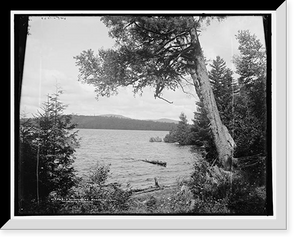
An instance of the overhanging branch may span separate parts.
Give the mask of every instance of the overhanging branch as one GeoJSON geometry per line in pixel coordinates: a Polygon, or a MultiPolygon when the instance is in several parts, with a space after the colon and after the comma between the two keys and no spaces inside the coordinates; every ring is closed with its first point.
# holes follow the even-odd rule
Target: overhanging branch
{"type": "Polygon", "coordinates": [[[173,104],[173,102],[168,100],[164,98],[159,95],[154,95],[155,98],[157,98],[161,99],[166,102],[170,104],[173,104]]]}

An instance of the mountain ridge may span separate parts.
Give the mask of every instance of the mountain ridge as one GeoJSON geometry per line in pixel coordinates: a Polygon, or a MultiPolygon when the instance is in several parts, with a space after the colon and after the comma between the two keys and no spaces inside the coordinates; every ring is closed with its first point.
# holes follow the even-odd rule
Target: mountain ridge
{"type": "MultiPolygon", "coordinates": [[[[119,115],[109,114],[94,116],[80,115],[76,115],[72,114],[72,122],[77,124],[77,128],[98,129],[105,129],[128,130],[146,130],[169,131],[173,129],[177,126],[176,123],[156,121],[154,120],[144,120],[134,119],[127,117],[119,115]]],[[[166,118],[161,118],[164,119],[166,118]]]]}
{"type": "Polygon", "coordinates": [[[167,118],[159,118],[161,119],[154,120],[152,121],[162,122],[169,123],[173,123],[178,124],[179,121],[167,118]]]}
{"type": "Polygon", "coordinates": [[[112,117],[116,118],[129,119],[133,119],[122,115],[114,114],[101,114],[103,115],[99,115],[97,116],[106,117],[112,117]]]}
{"type": "MultiPolygon", "coordinates": [[[[121,115],[117,114],[100,114],[102,115],[98,115],[96,116],[105,117],[111,117],[125,119],[139,120],[146,121],[152,121],[157,122],[172,123],[177,124],[178,122],[178,120],[169,119],[169,118],[152,119],[136,119],[121,115]]],[[[79,115],[82,116],[86,116],[84,115],[79,115]]],[[[87,116],[89,116],[88,114],[87,116]]]]}

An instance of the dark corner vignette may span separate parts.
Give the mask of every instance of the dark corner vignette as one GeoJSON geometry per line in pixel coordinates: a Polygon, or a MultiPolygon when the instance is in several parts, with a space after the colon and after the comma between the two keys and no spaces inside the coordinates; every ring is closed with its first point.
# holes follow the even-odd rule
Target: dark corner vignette
{"type": "Polygon", "coordinates": [[[16,199],[14,203],[14,211],[16,216],[20,215],[18,214],[19,210],[22,206],[22,202],[19,199],[19,181],[20,176],[22,176],[20,172],[22,167],[20,157],[20,141],[19,143],[20,135],[19,130],[20,122],[20,109],[21,95],[23,75],[25,55],[26,49],[26,45],[29,28],[29,15],[22,15],[16,14],[14,17],[14,51],[15,49],[14,58],[14,63],[15,67],[14,68],[15,77],[14,83],[15,81],[14,89],[15,95],[14,100],[15,98],[15,119],[14,123],[15,129],[14,128],[15,136],[15,189],[14,193],[16,199]]]}

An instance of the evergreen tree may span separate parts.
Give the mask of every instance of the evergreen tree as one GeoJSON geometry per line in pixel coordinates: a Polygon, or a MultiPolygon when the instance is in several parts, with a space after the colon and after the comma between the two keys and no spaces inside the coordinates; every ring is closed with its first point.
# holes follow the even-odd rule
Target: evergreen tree
{"type": "Polygon", "coordinates": [[[46,200],[49,194],[53,192],[60,196],[65,196],[71,187],[75,185],[75,178],[74,169],[72,165],[75,158],[74,154],[76,146],[78,146],[77,131],[74,132],[75,125],[71,123],[71,115],[64,115],[65,105],[59,100],[59,96],[63,91],[57,91],[56,93],[48,96],[48,101],[43,104],[42,111],[37,114],[35,118],[21,121],[20,146],[20,163],[21,165],[19,173],[20,178],[19,183],[19,187],[22,192],[20,200],[30,200],[34,199],[38,202],[46,200]]]}
{"type": "Polygon", "coordinates": [[[237,91],[237,87],[232,77],[233,73],[230,69],[226,67],[226,62],[218,55],[211,65],[211,69],[209,72],[209,76],[219,112],[220,112],[221,119],[225,126],[227,126],[232,135],[234,128],[234,107],[233,109],[234,96],[237,91]]]}
{"type": "Polygon", "coordinates": [[[210,126],[209,120],[208,120],[206,111],[203,106],[203,102],[199,101],[200,102],[196,102],[196,112],[194,112],[194,115],[193,124],[191,128],[192,135],[191,135],[193,143],[194,144],[199,146],[203,148],[204,150],[204,156],[206,160],[211,161],[216,158],[216,149],[213,138],[213,135],[209,126],[210,126]]]}
{"type": "Polygon", "coordinates": [[[190,127],[188,123],[186,115],[182,112],[179,117],[180,120],[177,126],[176,132],[177,142],[182,145],[185,145],[190,144],[190,127]]]}
{"type": "Polygon", "coordinates": [[[252,35],[249,30],[244,31],[238,31],[236,37],[239,43],[239,47],[240,55],[234,56],[234,62],[236,66],[237,72],[240,76],[238,80],[240,85],[244,86],[249,84],[253,84],[257,83],[257,80],[261,78],[266,78],[266,52],[264,47],[260,41],[254,34],[252,35]]]}
{"type": "MultiPolygon", "coordinates": [[[[236,66],[237,72],[240,76],[237,83],[234,82],[231,70],[227,68],[224,60],[218,56],[213,61],[209,72],[209,76],[219,112],[223,123],[228,127],[230,132],[236,143],[235,156],[240,157],[252,155],[261,153],[264,154],[266,150],[266,61],[265,50],[260,42],[255,35],[251,35],[249,31],[239,31],[237,37],[239,44],[240,55],[234,57],[234,62],[236,66]]],[[[201,101],[197,105],[197,109],[192,130],[198,137],[195,143],[202,145],[201,140],[205,141],[206,145],[212,138],[207,127],[210,124],[201,101]]],[[[213,145],[209,142],[210,145],[205,147],[209,153],[211,147],[213,151],[213,145]]]]}
{"type": "Polygon", "coordinates": [[[176,128],[170,131],[169,134],[166,135],[164,139],[164,142],[172,143],[177,142],[181,145],[189,145],[192,143],[191,132],[191,127],[188,123],[188,121],[186,115],[182,112],[179,117],[180,120],[177,125],[176,128]]]}
{"type": "MultiPolygon", "coordinates": [[[[234,117],[235,115],[233,106],[234,96],[237,89],[232,76],[233,72],[226,66],[226,62],[218,55],[215,60],[214,59],[210,65],[211,69],[209,72],[209,77],[215,98],[216,102],[223,124],[228,127],[230,132],[233,137],[234,134],[234,117]]],[[[210,161],[211,160],[216,158],[216,153],[217,153],[213,138],[213,135],[210,129],[210,123],[208,118],[207,113],[204,108],[203,99],[196,103],[196,108],[197,110],[194,114],[193,124],[192,128],[193,138],[193,143],[201,146],[205,149],[206,153],[206,159],[210,161]]]]}
{"type": "Polygon", "coordinates": [[[237,122],[236,136],[239,138],[237,142],[238,147],[236,152],[237,156],[243,156],[256,154],[260,153],[264,154],[266,151],[266,105],[266,54],[265,49],[259,40],[247,30],[248,31],[239,31],[236,37],[240,43],[239,47],[240,55],[234,57],[234,62],[236,66],[236,71],[240,76],[238,79],[240,91],[239,92],[239,97],[237,97],[236,107],[235,111],[239,113],[239,118],[237,122]]]}

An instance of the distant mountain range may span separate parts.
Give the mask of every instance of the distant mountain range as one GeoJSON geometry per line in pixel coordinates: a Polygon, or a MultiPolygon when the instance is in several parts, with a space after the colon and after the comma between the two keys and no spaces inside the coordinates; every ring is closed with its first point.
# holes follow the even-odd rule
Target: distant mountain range
{"type": "MultiPolygon", "coordinates": [[[[166,118],[162,118],[160,119],[148,119],[144,121],[148,121],[161,122],[166,123],[173,123],[177,124],[179,122],[176,120],[166,118]]],[[[122,115],[112,114],[102,114],[104,115],[100,115],[98,116],[107,117],[121,118],[124,119],[133,119],[122,115]]]]}
{"type": "Polygon", "coordinates": [[[142,120],[134,119],[120,115],[112,114],[103,114],[105,115],[92,116],[76,115],[72,115],[72,122],[77,124],[77,128],[101,129],[108,129],[131,130],[152,130],[165,131],[169,131],[176,127],[178,121],[164,118],[156,120],[142,120]]]}
{"type": "Polygon", "coordinates": [[[162,119],[154,120],[152,121],[160,122],[169,123],[173,123],[178,124],[178,121],[176,120],[165,118],[160,118],[162,119]]]}
{"type": "Polygon", "coordinates": [[[110,114],[102,114],[104,115],[100,115],[98,116],[107,117],[119,118],[126,119],[131,119],[131,118],[123,116],[124,115],[110,114]]]}

